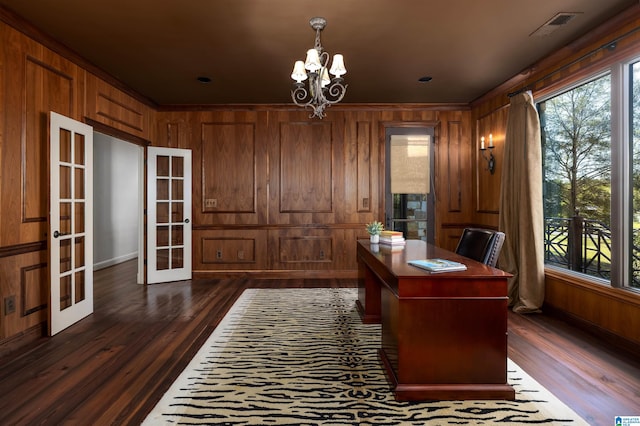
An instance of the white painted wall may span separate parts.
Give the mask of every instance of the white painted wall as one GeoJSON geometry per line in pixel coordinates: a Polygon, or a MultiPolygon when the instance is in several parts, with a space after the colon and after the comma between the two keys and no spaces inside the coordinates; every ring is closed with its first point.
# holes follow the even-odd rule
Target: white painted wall
{"type": "Polygon", "coordinates": [[[99,269],[138,257],[138,249],[139,221],[138,217],[139,201],[139,159],[140,147],[118,139],[98,133],[94,133],[94,269],[99,269]]]}

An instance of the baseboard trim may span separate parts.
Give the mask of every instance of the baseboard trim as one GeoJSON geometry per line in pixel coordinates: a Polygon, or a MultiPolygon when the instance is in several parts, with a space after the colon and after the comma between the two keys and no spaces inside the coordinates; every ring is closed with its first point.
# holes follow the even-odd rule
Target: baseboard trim
{"type": "Polygon", "coordinates": [[[134,252],[125,255],[110,259],[100,262],[93,264],[93,270],[96,271],[102,269],[124,262],[134,259],[138,257],[138,252],[134,252]]]}
{"type": "Polygon", "coordinates": [[[250,270],[220,270],[216,271],[198,270],[193,270],[193,279],[213,279],[236,278],[267,279],[353,279],[357,279],[358,274],[357,270],[342,270],[338,271],[332,270],[259,270],[252,271],[250,270]]]}
{"type": "Polygon", "coordinates": [[[20,352],[25,352],[26,348],[43,338],[47,337],[46,322],[33,326],[19,333],[1,341],[0,342],[0,362],[5,359],[12,356],[20,352]]]}
{"type": "Polygon", "coordinates": [[[640,344],[627,339],[597,325],[577,316],[550,305],[544,304],[543,309],[544,313],[566,322],[602,341],[609,346],[625,353],[634,359],[640,359],[640,344]]]}

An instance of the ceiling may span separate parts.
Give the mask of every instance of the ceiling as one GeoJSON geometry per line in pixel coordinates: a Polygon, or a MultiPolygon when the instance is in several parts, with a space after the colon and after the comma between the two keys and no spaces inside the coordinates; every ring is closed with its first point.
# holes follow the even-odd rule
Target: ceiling
{"type": "Polygon", "coordinates": [[[345,57],[347,93],[342,103],[467,103],[476,99],[550,53],[562,47],[628,7],[638,4],[636,0],[272,0],[0,0],[2,5],[136,91],[159,105],[204,104],[258,104],[291,103],[291,74],[294,60],[304,59],[305,51],[313,46],[315,33],[308,24],[311,17],[322,16],[328,20],[321,37],[323,47],[329,54],[342,53],[345,57]],[[537,29],[560,12],[580,13],[548,36],[531,36],[537,29]],[[197,77],[210,77],[211,83],[200,83],[197,77]],[[433,77],[429,83],[419,83],[418,78],[433,77]]]}

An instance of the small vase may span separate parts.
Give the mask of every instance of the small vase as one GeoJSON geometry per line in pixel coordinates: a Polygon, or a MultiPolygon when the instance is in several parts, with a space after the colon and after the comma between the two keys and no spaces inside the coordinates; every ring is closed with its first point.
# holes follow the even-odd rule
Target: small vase
{"type": "Polygon", "coordinates": [[[374,244],[380,243],[379,242],[379,235],[377,234],[375,235],[370,235],[370,242],[374,244]]]}

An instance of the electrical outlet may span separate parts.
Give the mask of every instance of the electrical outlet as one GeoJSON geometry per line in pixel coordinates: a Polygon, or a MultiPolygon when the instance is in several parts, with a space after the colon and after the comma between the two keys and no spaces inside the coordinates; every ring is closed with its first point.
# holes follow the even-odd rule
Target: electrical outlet
{"type": "Polygon", "coordinates": [[[242,250],[238,250],[237,255],[238,260],[244,260],[244,251],[242,250]]]}
{"type": "Polygon", "coordinates": [[[4,298],[4,307],[5,315],[7,315],[15,312],[16,308],[15,294],[4,298]]]}
{"type": "Polygon", "coordinates": [[[362,207],[366,209],[367,208],[369,208],[369,198],[363,198],[362,201],[363,206],[362,207]]]}
{"type": "Polygon", "coordinates": [[[222,259],[222,250],[217,250],[216,254],[216,258],[218,259],[222,259]]]}
{"type": "Polygon", "coordinates": [[[205,208],[216,208],[217,206],[217,199],[205,199],[205,208]]]}

